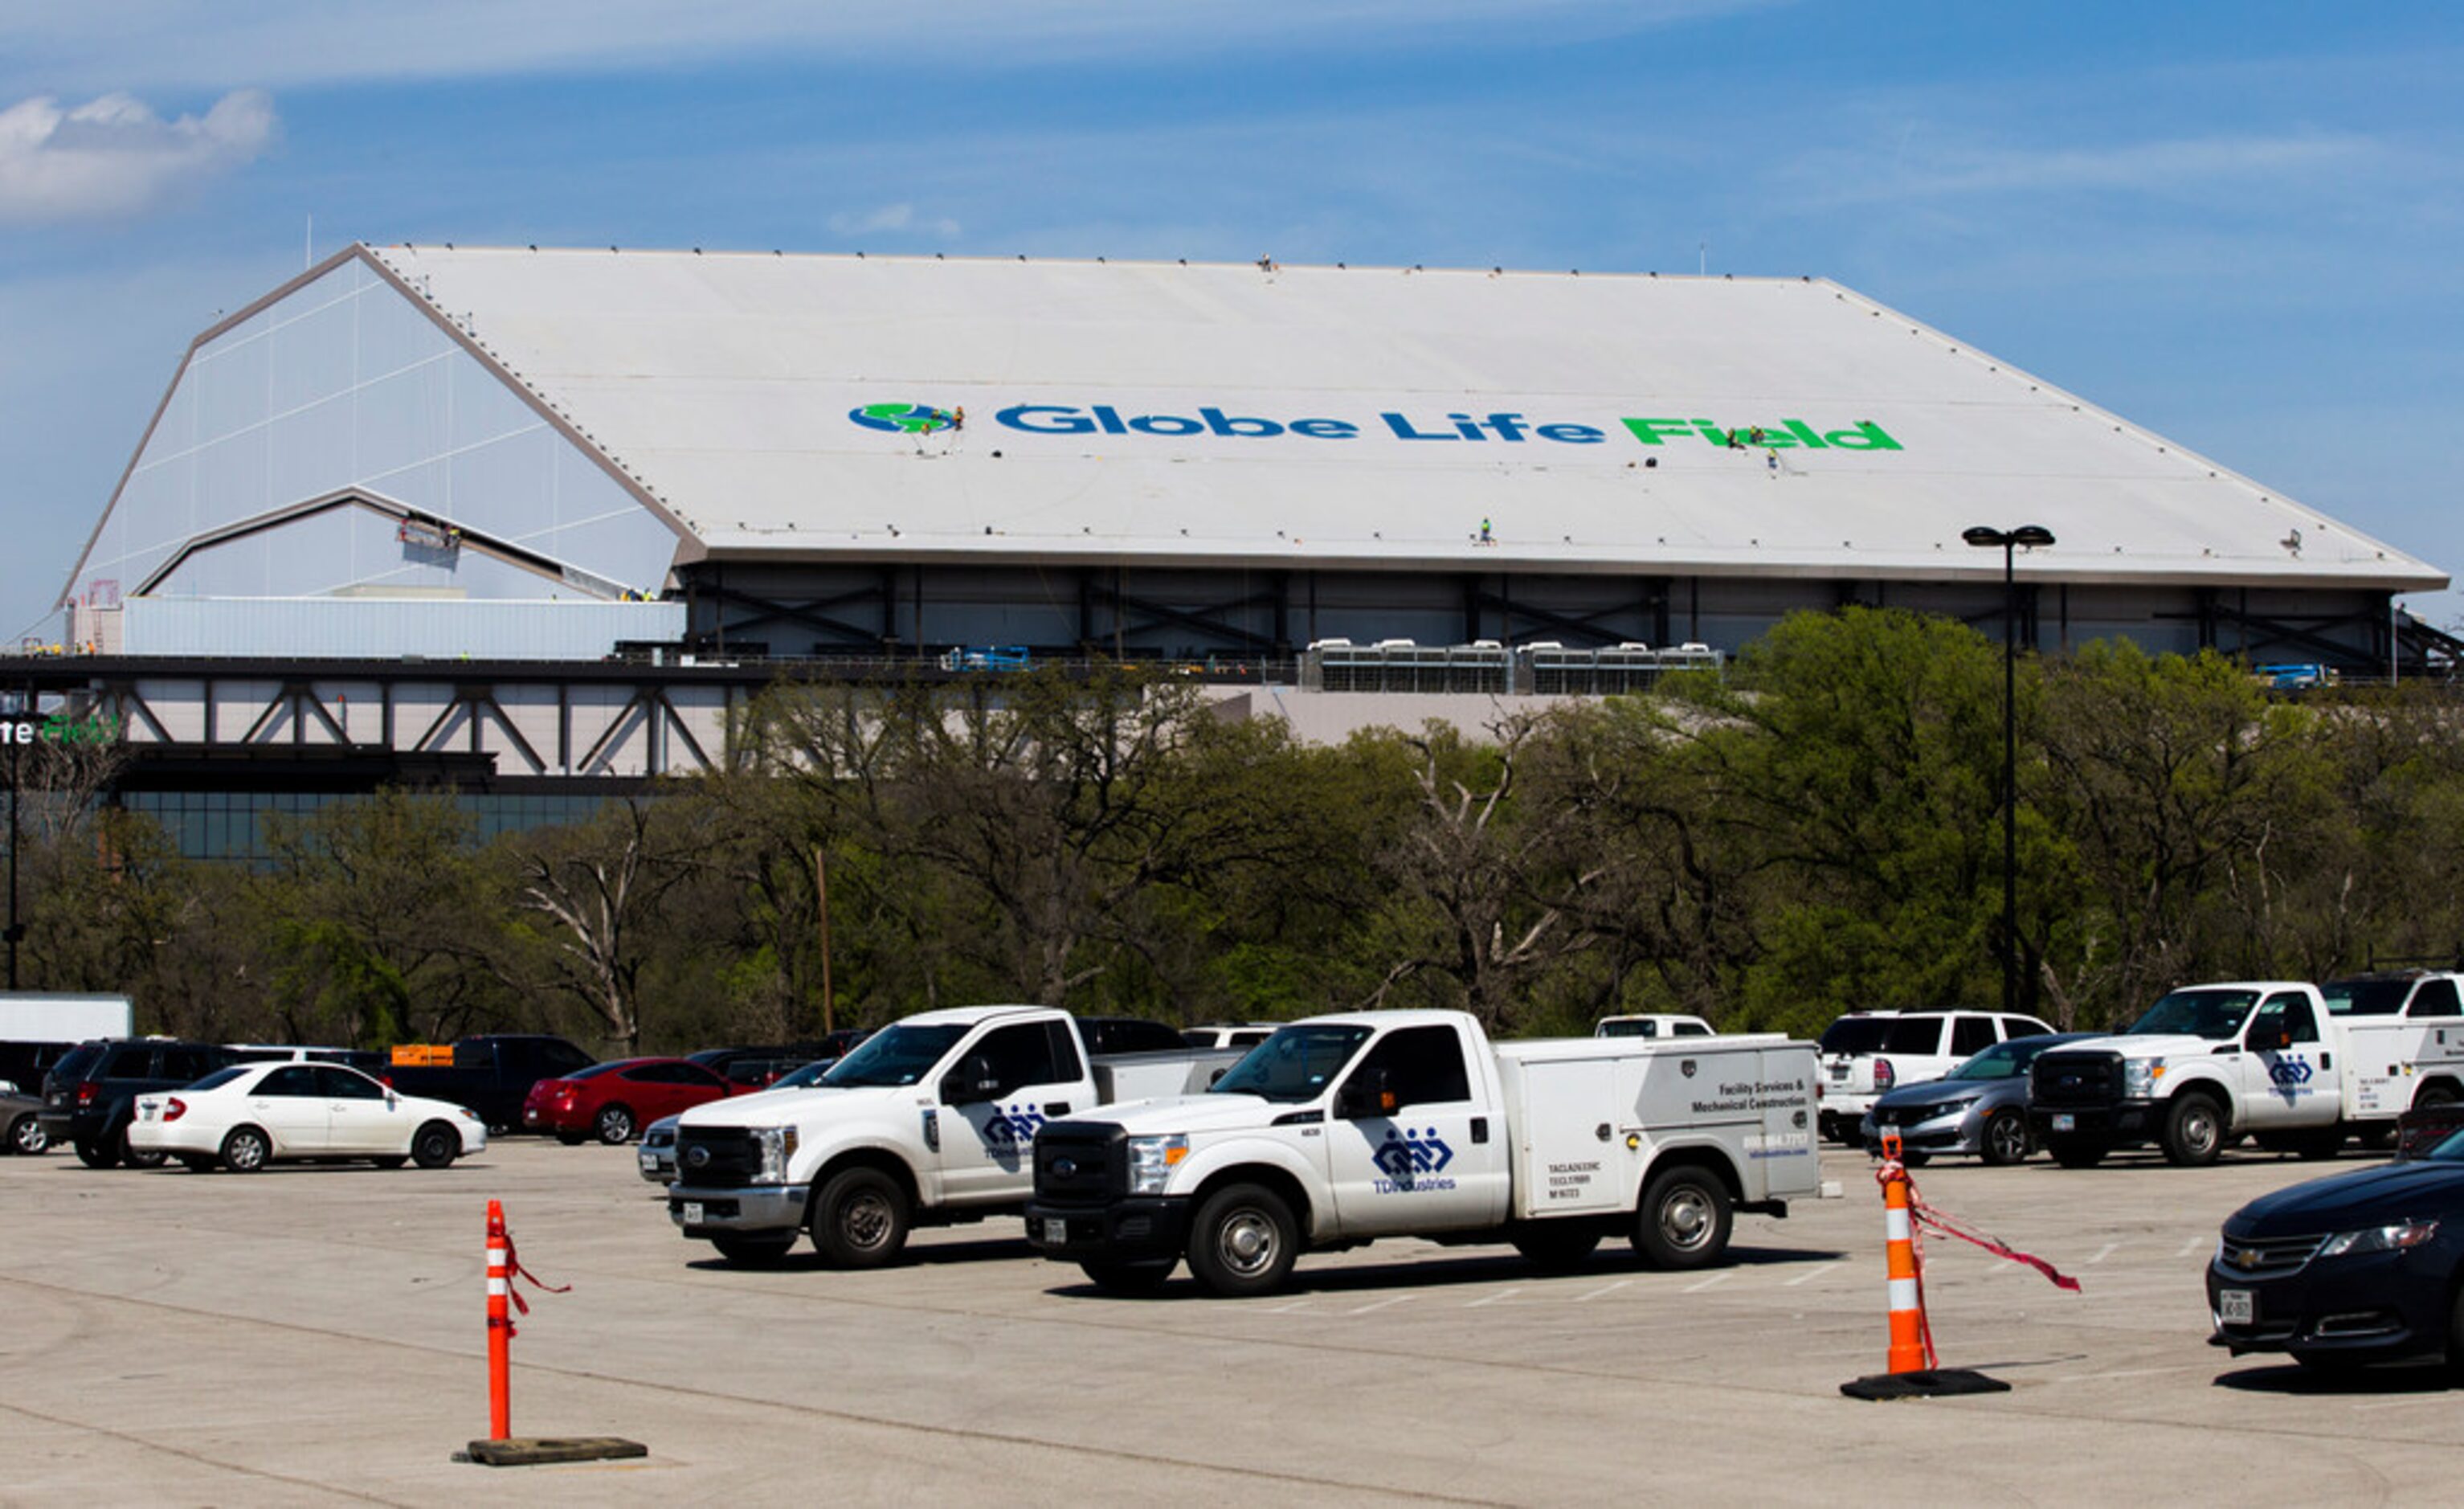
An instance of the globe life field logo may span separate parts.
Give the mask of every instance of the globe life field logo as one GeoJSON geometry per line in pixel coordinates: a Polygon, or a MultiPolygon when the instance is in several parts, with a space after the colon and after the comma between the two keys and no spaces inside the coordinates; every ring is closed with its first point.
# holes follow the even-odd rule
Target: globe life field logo
{"type": "MultiPolygon", "coordinates": [[[[1870,419],[1825,431],[1796,416],[1736,425],[1701,417],[1620,417],[1614,427],[1531,418],[1515,411],[1412,415],[1400,411],[1380,411],[1372,423],[1326,416],[1271,418],[1202,405],[1193,413],[1124,413],[1112,404],[1075,405],[1034,403],[1001,408],[993,417],[1006,431],[1042,435],[1199,435],[1260,441],[1341,442],[1375,435],[1395,441],[1436,444],[1483,443],[1595,446],[1623,437],[1656,451],[1677,444],[1697,443],[1723,449],[1899,452],[1902,443],[1870,419]]],[[[870,431],[917,436],[957,429],[959,412],[907,401],[862,405],[847,414],[852,423],[870,431]]]]}
{"type": "Polygon", "coordinates": [[[918,404],[900,402],[866,404],[850,411],[847,417],[860,427],[886,433],[920,435],[955,429],[957,420],[952,411],[918,404]]]}

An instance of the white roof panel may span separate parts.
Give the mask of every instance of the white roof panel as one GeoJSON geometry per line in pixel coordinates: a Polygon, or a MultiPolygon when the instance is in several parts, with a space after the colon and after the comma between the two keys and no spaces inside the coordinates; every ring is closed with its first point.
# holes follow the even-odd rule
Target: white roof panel
{"type": "Polygon", "coordinates": [[[1163,564],[1425,566],[1880,577],[1999,575],[2000,561],[1961,542],[1968,525],[2043,523],[2059,542],[2019,566],[2047,579],[2439,588],[2443,572],[1827,280],[1206,265],[418,248],[372,249],[372,256],[568,420],[718,554],[819,559],[1144,560],[1163,564]],[[911,433],[861,411],[874,406],[965,413],[962,429],[911,433]],[[1732,449],[1705,437],[1711,431],[1764,429],[1765,445],[1732,449]]]}

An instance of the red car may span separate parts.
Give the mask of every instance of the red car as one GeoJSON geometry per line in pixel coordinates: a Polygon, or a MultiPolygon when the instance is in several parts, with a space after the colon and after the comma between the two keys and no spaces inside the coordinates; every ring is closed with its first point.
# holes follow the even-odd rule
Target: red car
{"type": "Polygon", "coordinates": [[[538,1080],[523,1104],[522,1122],[525,1129],[552,1133],[568,1144],[577,1144],[592,1134],[610,1145],[628,1142],[641,1126],[694,1106],[753,1088],[737,1085],[697,1064],[677,1057],[638,1057],[598,1063],[564,1076],[538,1080]]]}

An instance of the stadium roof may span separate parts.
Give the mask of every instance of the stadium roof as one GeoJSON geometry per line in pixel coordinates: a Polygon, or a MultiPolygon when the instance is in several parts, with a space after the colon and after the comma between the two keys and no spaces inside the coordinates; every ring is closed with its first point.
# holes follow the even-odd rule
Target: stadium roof
{"type": "Polygon", "coordinates": [[[1180,566],[1432,567],[1876,579],[2000,575],[2001,560],[1962,543],[1969,525],[2044,524],[2059,544],[2019,564],[2023,575],[2076,582],[2434,588],[2445,573],[2023,371],[1827,280],[1342,267],[398,246],[350,252],[408,296],[680,534],[679,559],[1098,561],[1180,566]]]}

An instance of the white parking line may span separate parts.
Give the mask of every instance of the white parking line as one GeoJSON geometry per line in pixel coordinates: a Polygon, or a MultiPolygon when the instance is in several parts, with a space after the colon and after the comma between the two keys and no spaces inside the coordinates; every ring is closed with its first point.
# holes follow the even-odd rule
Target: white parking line
{"type": "Polygon", "coordinates": [[[2117,1243],[2107,1243],[2084,1261],[2088,1265],[2093,1265],[2101,1262],[2118,1249],[2121,1244],[2117,1243]]]}
{"type": "Polygon", "coordinates": [[[1393,1305],[1408,1301],[1415,1297],[1410,1294],[1400,1294],[1345,1312],[1346,1314],[1354,1316],[1366,1314],[1393,1305]]]}
{"type": "Polygon", "coordinates": [[[1574,1302],[1581,1303],[1615,1292],[1633,1283],[1632,1279],[1620,1279],[1601,1288],[1577,1297],[1574,1302]]]}
{"type": "Polygon", "coordinates": [[[2104,1381],[2176,1373],[2195,1370],[2188,1367],[2174,1366],[2064,1375],[2058,1375],[2049,1381],[2059,1382],[2104,1381]]]}
{"type": "Polygon", "coordinates": [[[2211,1249],[2215,1242],[2215,1237],[2206,1234],[2199,1234],[2189,1239],[2176,1254],[2177,1258],[2186,1258],[2211,1249]]]}
{"type": "Polygon", "coordinates": [[[1734,1275],[1730,1272],[1723,1272],[1684,1289],[1681,1292],[1687,1294],[1698,1293],[1725,1282],[1734,1275]]]}
{"type": "Polygon", "coordinates": [[[1817,1266],[1785,1282],[1784,1287],[1794,1287],[1808,1282],[1828,1273],[1841,1265],[1836,1263],[1825,1263],[1817,1266]]]}
{"type": "Polygon", "coordinates": [[[1466,1308],[1481,1307],[1508,1298],[1523,1291],[1519,1288],[1511,1288],[1470,1301],[1465,1306],[1466,1308]]]}
{"type": "Polygon", "coordinates": [[[1309,1298],[1303,1298],[1279,1306],[1270,1308],[1266,1313],[1279,1314],[1287,1313],[1304,1308],[1311,1302],[1309,1298]]]}

